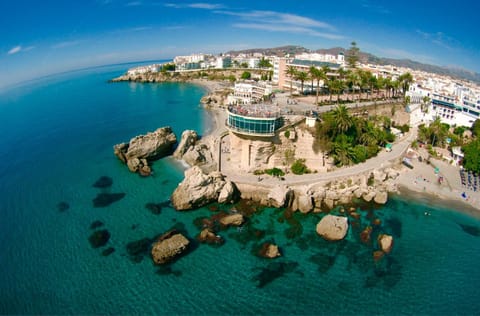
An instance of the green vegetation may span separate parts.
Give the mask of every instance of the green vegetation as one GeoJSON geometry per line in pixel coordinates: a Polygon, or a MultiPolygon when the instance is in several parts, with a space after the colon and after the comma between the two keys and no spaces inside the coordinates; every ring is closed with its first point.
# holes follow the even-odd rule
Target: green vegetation
{"type": "Polygon", "coordinates": [[[432,146],[436,146],[443,147],[446,143],[446,139],[449,135],[449,125],[442,123],[441,122],[438,116],[427,128],[424,124],[419,125],[418,135],[418,139],[423,142],[427,144],[431,144],[432,146]]]}
{"type": "Polygon", "coordinates": [[[173,63],[169,63],[162,65],[162,66],[160,71],[163,72],[171,71],[175,71],[175,64],[173,63]]]}
{"type": "Polygon", "coordinates": [[[273,66],[270,62],[270,61],[266,59],[263,56],[259,62],[258,67],[261,68],[272,68],[273,66]]]}
{"type": "Polygon", "coordinates": [[[480,171],[480,139],[477,138],[468,144],[463,147],[462,149],[464,153],[463,165],[465,169],[473,172],[479,175],[480,171]]]}
{"type": "Polygon", "coordinates": [[[395,137],[389,130],[390,126],[390,121],[388,118],[375,116],[368,119],[357,117],[352,117],[344,105],[339,105],[333,110],[324,114],[322,118],[322,123],[317,125],[315,138],[315,142],[313,148],[317,153],[320,149],[324,154],[329,154],[334,160],[335,166],[344,166],[362,162],[376,155],[381,147],[385,146],[386,143],[394,141],[395,137]]]}
{"type": "Polygon", "coordinates": [[[346,59],[348,67],[352,69],[356,68],[356,66],[359,60],[359,56],[360,50],[357,46],[356,42],[354,40],[352,43],[351,41],[351,46],[348,51],[347,54],[346,59]]]}
{"type": "Polygon", "coordinates": [[[284,176],[285,174],[281,169],[277,168],[273,168],[271,169],[267,169],[266,168],[265,173],[272,176],[279,177],[284,176]]]}
{"type": "Polygon", "coordinates": [[[290,136],[290,130],[286,130],[284,133],[284,136],[287,138],[291,137],[290,136]]]}
{"type": "Polygon", "coordinates": [[[305,164],[305,159],[298,159],[292,164],[291,169],[292,173],[296,174],[297,175],[301,175],[306,173],[310,173],[310,171],[305,164]]]}
{"type": "Polygon", "coordinates": [[[242,79],[250,79],[251,77],[251,73],[247,71],[246,71],[242,73],[241,78],[242,79]]]}

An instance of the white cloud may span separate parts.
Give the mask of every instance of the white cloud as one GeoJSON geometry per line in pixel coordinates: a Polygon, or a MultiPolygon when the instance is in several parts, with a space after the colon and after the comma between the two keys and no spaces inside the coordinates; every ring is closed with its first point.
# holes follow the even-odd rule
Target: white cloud
{"type": "Polygon", "coordinates": [[[7,53],[9,55],[13,55],[22,52],[26,52],[31,50],[35,48],[35,46],[31,46],[25,47],[25,48],[19,45],[10,49],[7,53]]]}
{"type": "Polygon", "coordinates": [[[70,41],[65,41],[57,43],[53,45],[52,44],[52,48],[57,49],[68,47],[75,46],[81,43],[81,41],[79,40],[74,40],[70,41]]]}
{"type": "Polygon", "coordinates": [[[458,41],[442,32],[430,33],[424,32],[420,30],[416,30],[416,33],[420,35],[425,39],[431,42],[432,43],[447,49],[451,50],[455,49],[453,47],[458,45],[458,41]]]}
{"type": "Polygon", "coordinates": [[[7,54],[10,55],[12,55],[18,53],[22,50],[22,47],[20,46],[16,46],[9,50],[7,54]]]}
{"type": "Polygon", "coordinates": [[[125,6],[128,7],[141,6],[142,4],[142,2],[140,1],[133,1],[126,3],[125,6]]]}
{"type": "Polygon", "coordinates": [[[321,37],[332,40],[339,40],[345,38],[341,35],[333,34],[329,33],[319,32],[312,29],[303,27],[299,27],[276,24],[272,24],[264,23],[266,24],[258,23],[236,23],[232,26],[239,28],[253,29],[270,31],[277,32],[284,32],[301,34],[305,34],[318,37],[321,37]]]}
{"type": "Polygon", "coordinates": [[[367,1],[363,1],[361,4],[362,7],[367,9],[376,13],[385,14],[390,14],[391,12],[391,11],[383,6],[375,4],[370,3],[372,2],[367,1]]]}
{"type": "Polygon", "coordinates": [[[214,10],[223,8],[224,6],[220,4],[204,3],[199,3],[181,4],[171,3],[167,3],[163,6],[180,9],[185,8],[205,9],[208,10],[214,10]]]}

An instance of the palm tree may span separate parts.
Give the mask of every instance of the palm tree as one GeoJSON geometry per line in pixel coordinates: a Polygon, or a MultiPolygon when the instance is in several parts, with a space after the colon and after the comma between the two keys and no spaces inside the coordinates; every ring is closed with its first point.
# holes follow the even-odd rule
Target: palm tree
{"type": "MultiPolygon", "coordinates": [[[[344,83],[342,80],[334,79],[329,81],[329,88],[331,92],[335,92],[337,95],[337,104],[339,104],[340,98],[340,93],[343,91],[344,87],[344,83]]],[[[331,99],[331,94],[330,96],[330,101],[331,99]]]]}
{"type": "Polygon", "coordinates": [[[360,77],[358,73],[359,72],[349,71],[347,75],[347,79],[348,85],[349,86],[351,90],[353,95],[355,95],[355,93],[356,87],[360,85],[360,77]]]}
{"type": "Polygon", "coordinates": [[[318,105],[319,89],[320,80],[322,80],[326,78],[326,77],[325,73],[321,70],[313,66],[311,66],[309,72],[310,72],[310,76],[312,79],[312,83],[314,79],[317,83],[316,88],[316,97],[315,104],[318,105]]]}
{"type": "Polygon", "coordinates": [[[374,75],[370,73],[370,75],[368,79],[368,83],[370,91],[370,94],[373,95],[374,89],[378,88],[379,84],[379,80],[374,75]]]}
{"type": "Polygon", "coordinates": [[[375,126],[371,121],[366,121],[366,122],[363,128],[359,137],[359,143],[366,146],[373,146],[377,144],[378,133],[377,132],[378,129],[375,126]]]}
{"type": "Polygon", "coordinates": [[[349,165],[355,160],[355,153],[353,149],[354,147],[349,143],[346,135],[339,135],[332,144],[331,153],[334,159],[335,163],[338,167],[349,165]]]}
{"type": "Polygon", "coordinates": [[[404,98],[406,94],[406,93],[408,90],[410,85],[413,81],[413,77],[408,71],[400,76],[398,80],[403,92],[404,98]]]}
{"type": "Polygon", "coordinates": [[[349,130],[353,125],[354,122],[353,119],[348,112],[347,106],[343,105],[338,105],[332,112],[332,117],[336,134],[343,134],[349,130]]]}
{"type": "Polygon", "coordinates": [[[422,99],[421,107],[421,111],[425,113],[429,112],[428,111],[428,106],[430,103],[430,98],[428,96],[424,96],[422,99]]]}
{"type": "Polygon", "coordinates": [[[286,70],[286,75],[290,77],[290,96],[292,96],[292,92],[293,88],[292,86],[294,77],[296,76],[297,71],[295,67],[293,66],[288,66],[286,70]]]}
{"type": "Polygon", "coordinates": [[[301,82],[301,89],[302,95],[304,92],[304,83],[308,78],[308,73],[303,71],[298,71],[297,73],[296,71],[295,79],[301,82]]]}

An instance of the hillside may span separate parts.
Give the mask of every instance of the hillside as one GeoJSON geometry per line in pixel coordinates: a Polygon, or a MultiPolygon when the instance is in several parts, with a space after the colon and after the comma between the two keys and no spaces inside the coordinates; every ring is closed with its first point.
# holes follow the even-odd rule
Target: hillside
{"type": "MultiPolygon", "coordinates": [[[[445,67],[436,65],[426,64],[408,59],[396,59],[376,56],[372,54],[364,52],[360,52],[360,61],[380,65],[391,65],[399,67],[404,67],[442,75],[448,75],[455,78],[467,80],[480,84],[480,74],[475,72],[460,68],[445,67]]],[[[348,49],[336,47],[325,49],[319,49],[312,51],[301,46],[290,45],[274,48],[264,48],[250,49],[238,51],[233,51],[227,52],[233,55],[236,55],[241,53],[245,54],[262,53],[266,55],[283,56],[287,54],[293,55],[305,52],[316,52],[326,54],[331,54],[335,55],[341,52],[346,52],[348,49]]]]}

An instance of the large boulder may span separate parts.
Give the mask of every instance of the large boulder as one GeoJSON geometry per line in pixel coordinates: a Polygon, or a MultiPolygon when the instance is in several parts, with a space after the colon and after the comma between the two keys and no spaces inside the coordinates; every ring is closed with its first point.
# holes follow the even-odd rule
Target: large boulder
{"type": "Polygon", "coordinates": [[[209,174],[205,174],[198,166],[195,166],[185,171],[185,177],[172,194],[171,199],[173,205],[176,210],[187,210],[197,208],[213,202],[217,202],[221,194],[221,201],[233,202],[237,193],[233,183],[227,184],[230,181],[226,181],[221,173],[217,172],[213,172],[209,174]],[[228,187],[222,192],[222,191],[226,184],[228,187]]]}
{"type": "Polygon", "coordinates": [[[198,241],[203,242],[201,243],[216,244],[223,244],[224,242],[223,238],[215,233],[211,228],[204,228],[197,237],[198,241]]]}
{"type": "Polygon", "coordinates": [[[233,214],[222,217],[219,221],[221,225],[226,226],[240,226],[243,224],[244,220],[243,215],[239,213],[235,213],[237,214],[233,214]]]}
{"type": "Polygon", "coordinates": [[[262,247],[259,252],[259,255],[262,257],[270,259],[276,258],[281,256],[279,249],[277,245],[266,242],[266,243],[263,244],[262,247]]]}
{"type": "Polygon", "coordinates": [[[192,130],[184,130],[182,134],[181,139],[177,148],[173,154],[174,157],[178,159],[182,159],[184,155],[191,147],[195,146],[196,143],[198,139],[198,135],[196,131],[192,130]]]}
{"type": "Polygon", "coordinates": [[[390,253],[393,247],[393,237],[389,235],[385,234],[380,234],[377,239],[377,241],[382,251],[388,254],[389,253],[390,253]]]}
{"type": "Polygon", "coordinates": [[[176,138],[171,128],[167,126],[158,129],[154,132],[149,133],[132,138],[129,143],[122,143],[114,146],[114,153],[122,162],[126,163],[130,171],[134,172],[138,172],[143,175],[149,175],[151,170],[148,165],[149,160],[150,161],[156,160],[171,153],[173,146],[176,142],[176,138]]]}
{"type": "Polygon", "coordinates": [[[293,192],[289,187],[277,185],[271,190],[269,192],[267,196],[268,201],[269,205],[276,208],[280,208],[286,206],[291,198],[293,192]]]}
{"type": "Polygon", "coordinates": [[[343,239],[346,235],[348,230],[348,219],[347,217],[331,215],[329,214],[322,218],[316,227],[316,232],[326,240],[335,241],[343,239]]]}
{"type": "Polygon", "coordinates": [[[378,204],[385,204],[387,202],[388,198],[388,193],[384,191],[381,191],[376,193],[374,198],[374,202],[378,204]]]}
{"type": "Polygon", "coordinates": [[[228,180],[227,180],[225,184],[221,190],[218,197],[218,203],[233,203],[236,198],[238,194],[237,193],[238,191],[234,183],[228,180]]]}
{"type": "Polygon", "coordinates": [[[313,198],[308,192],[305,192],[305,193],[298,196],[297,201],[297,208],[300,212],[304,213],[308,213],[313,210],[314,207],[313,198]]]}
{"type": "Polygon", "coordinates": [[[174,259],[186,250],[190,242],[186,237],[179,233],[175,231],[170,231],[163,235],[153,244],[151,252],[152,258],[155,264],[163,264],[168,262],[174,259]]]}

